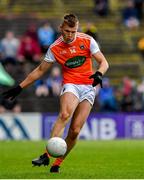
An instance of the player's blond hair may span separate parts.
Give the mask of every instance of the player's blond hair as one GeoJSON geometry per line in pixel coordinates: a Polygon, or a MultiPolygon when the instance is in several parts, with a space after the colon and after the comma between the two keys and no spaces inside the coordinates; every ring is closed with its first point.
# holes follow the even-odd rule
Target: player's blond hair
{"type": "Polygon", "coordinates": [[[72,14],[66,14],[63,19],[62,26],[65,24],[66,24],[70,27],[75,27],[77,25],[79,21],[76,15],[72,14]]]}

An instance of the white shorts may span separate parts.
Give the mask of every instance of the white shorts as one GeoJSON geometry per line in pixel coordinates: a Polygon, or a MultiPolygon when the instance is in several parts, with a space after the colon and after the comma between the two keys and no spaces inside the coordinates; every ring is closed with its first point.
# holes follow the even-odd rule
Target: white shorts
{"type": "Polygon", "coordinates": [[[79,102],[82,102],[84,100],[88,100],[92,106],[94,103],[95,97],[98,92],[99,86],[95,87],[94,87],[91,85],[80,85],[68,83],[66,84],[64,84],[61,91],[60,96],[67,92],[70,92],[74,94],[79,100],[79,102]]]}

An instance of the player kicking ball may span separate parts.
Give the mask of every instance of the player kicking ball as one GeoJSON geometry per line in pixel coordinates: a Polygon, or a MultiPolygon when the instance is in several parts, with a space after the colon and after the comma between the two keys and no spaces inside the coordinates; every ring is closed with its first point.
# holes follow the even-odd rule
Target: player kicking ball
{"type": "MultiPolygon", "coordinates": [[[[65,154],[61,157],[57,158],[51,167],[50,170],[51,173],[59,172],[59,168],[66,157],[70,152],[76,143],[80,131],[88,117],[95,99],[99,86],[103,87],[102,86],[102,77],[108,69],[108,63],[106,59],[100,50],[96,41],[90,36],[83,33],[78,32],[78,28],[79,24],[78,18],[73,14],[68,14],[64,16],[63,21],[60,26],[61,35],[49,48],[46,54],[44,59],[39,66],[32,71],[18,86],[8,91],[3,93],[4,98],[13,99],[24,89],[30,85],[36,80],[46,73],[51,67],[54,62],[58,62],[62,67],[63,82],[63,86],[60,95],[60,111],[51,133],[51,137],[61,137],[63,133],[65,127],[71,117],[71,123],[69,129],[68,134],[65,140],[67,145],[67,150],[65,154]],[[98,62],[99,66],[96,72],[93,75],[92,68],[92,57],[98,62]]],[[[50,156],[47,151],[37,159],[32,160],[32,164],[36,166],[49,165],[50,160],[50,156]]]]}

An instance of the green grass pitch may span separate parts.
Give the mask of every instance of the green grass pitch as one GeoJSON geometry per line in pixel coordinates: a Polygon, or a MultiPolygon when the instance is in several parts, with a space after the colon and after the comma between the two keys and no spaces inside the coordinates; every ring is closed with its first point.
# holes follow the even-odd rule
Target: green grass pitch
{"type": "Polygon", "coordinates": [[[0,178],[15,179],[77,179],[118,179],[116,178],[125,179],[144,179],[144,140],[116,140],[114,141],[79,141],[73,150],[64,162],[61,167],[61,172],[58,174],[49,174],[49,167],[43,167],[45,166],[37,167],[32,167],[31,162],[32,159],[38,156],[43,152],[46,141],[0,141],[0,178]]]}

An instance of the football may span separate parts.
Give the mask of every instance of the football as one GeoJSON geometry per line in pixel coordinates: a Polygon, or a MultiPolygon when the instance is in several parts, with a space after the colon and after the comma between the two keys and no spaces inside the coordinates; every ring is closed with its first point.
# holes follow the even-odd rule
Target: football
{"type": "Polygon", "coordinates": [[[53,157],[60,157],[64,155],[66,153],[67,149],[67,145],[64,139],[63,139],[59,137],[53,137],[49,139],[47,143],[47,146],[46,147],[49,154],[53,157]]]}

